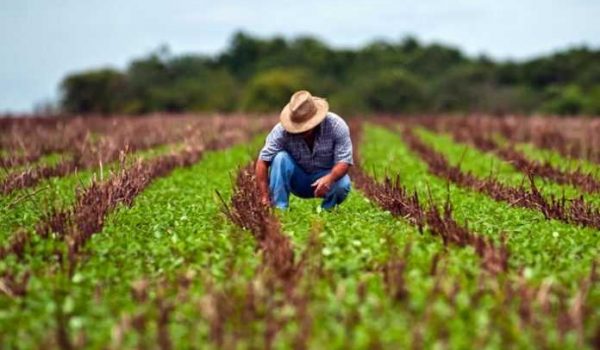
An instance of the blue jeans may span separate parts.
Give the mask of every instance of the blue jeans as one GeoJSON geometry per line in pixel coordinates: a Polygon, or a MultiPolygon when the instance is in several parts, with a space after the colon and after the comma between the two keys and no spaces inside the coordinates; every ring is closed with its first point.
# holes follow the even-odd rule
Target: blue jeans
{"type": "MultiPolygon", "coordinates": [[[[303,169],[299,167],[291,156],[287,152],[281,151],[273,159],[270,167],[269,184],[272,202],[276,208],[284,209],[289,206],[289,194],[292,193],[297,196],[303,198],[314,198],[314,189],[311,185],[316,180],[330,172],[330,170],[324,170],[311,174],[307,174],[303,169]]],[[[350,191],[351,185],[349,176],[347,174],[335,182],[326,194],[321,205],[323,209],[330,209],[344,201],[350,191]]]]}

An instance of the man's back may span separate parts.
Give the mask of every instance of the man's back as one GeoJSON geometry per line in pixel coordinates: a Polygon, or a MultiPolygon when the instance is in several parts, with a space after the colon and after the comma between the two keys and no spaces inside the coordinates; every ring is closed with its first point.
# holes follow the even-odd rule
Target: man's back
{"type": "Polygon", "coordinates": [[[267,138],[265,145],[261,151],[259,158],[269,163],[278,152],[285,151],[289,153],[303,170],[308,173],[313,173],[325,169],[330,169],[335,163],[344,162],[353,165],[352,146],[348,126],[344,120],[335,113],[329,112],[325,118],[315,130],[314,144],[311,150],[304,138],[302,134],[293,134],[286,131],[280,122],[273,128],[267,138]]]}
{"type": "Polygon", "coordinates": [[[261,203],[283,209],[288,208],[290,193],[302,198],[324,198],[320,206],[324,209],[332,209],[344,201],[351,189],[351,183],[348,171],[353,162],[352,145],[348,126],[341,117],[329,111],[329,106],[327,100],[311,95],[307,90],[301,90],[294,93],[280,114],[280,121],[269,134],[256,163],[256,180],[261,196],[261,203]]]}

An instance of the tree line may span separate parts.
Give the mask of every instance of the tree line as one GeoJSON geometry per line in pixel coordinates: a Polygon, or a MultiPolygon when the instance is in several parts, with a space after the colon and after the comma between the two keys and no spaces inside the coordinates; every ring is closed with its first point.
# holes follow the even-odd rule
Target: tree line
{"type": "Polygon", "coordinates": [[[315,38],[306,36],[289,39],[277,37],[265,39],[240,32],[234,35],[228,47],[219,55],[173,55],[163,47],[142,58],[135,59],[122,71],[110,68],[95,69],[67,75],[61,83],[61,108],[65,113],[138,114],[157,112],[208,112],[264,112],[279,111],[295,90],[308,89],[316,95],[327,97],[332,109],[347,115],[374,113],[412,113],[479,112],[498,114],[509,113],[600,114],[600,50],[578,47],[523,61],[495,61],[485,56],[469,57],[456,48],[438,44],[425,44],[410,36],[396,42],[376,41],[357,49],[332,48],[315,38]]]}

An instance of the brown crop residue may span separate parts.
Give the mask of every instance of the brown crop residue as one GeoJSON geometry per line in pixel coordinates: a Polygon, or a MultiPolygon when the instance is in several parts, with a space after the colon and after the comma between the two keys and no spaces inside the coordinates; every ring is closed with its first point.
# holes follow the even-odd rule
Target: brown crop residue
{"type": "MultiPolygon", "coordinates": [[[[102,229],[106,216],[121,204],[130,205],[136,196],[156,178],[166,176],[175,168],[188,166],[199,161],[204,150],[220,150],[237,143],[248,141],[252,137],[266,128],[269,119],[248,120],[248,118],[233,117],[229,118],[213,118],[202,121],[202,128],[191,127],[187,129],[186,144],[181,150],[145,160],[138,160],[130,164],[126,161],[127,151],[120,152],[120,170],[109,174],[107,180],[95,178],[89,186],[77,189],[75,202],[72,207],[66,208],[56,207],[45,213],[36,226],[36,232],[43,237],[48,237],[52,232],[68,243],[71,262],[75,261],[76,254],[91,236],[102,229]],[[207,137],[218,140],[209,143],[208,147],[203,144],[207,137]]],[[[30,236],[23,231],[18,229],[12,236],[8,244],[0,248],[0,260],[9,254],[21,255],[30,240],[30,236]]],[[[143,137],[145,143],[153,143],[143,137]]]]}
{"type": "Polygon", "coordinates": [[[208,149],[220,149],[231,144],[232,140],[238,139],[249,132],[265,129],[268,118],[251,119],[242,117],[207,117],[177,116],[140,118],[110,118],[99,120],[93,118],[59,121],[46,125],[36,120],[20,123],[14,122],[5,137],[4,142],[8,150],[12,152],[8,157],[12,159],[23,158],[19,153],[34,154],[41,156],[54,152],[61,152],[62,158],[57,164],[51,165],[30,164],[24,169],[9,169],[13,166],[27,163],[0,159],[0,167],[4,167],[7,174],[0,182],[0,193],[9,194],[16,190],[34,186],[44,179],[66,176],[76,171],[95,168],[117,161],[123,153],[128,154],[166,145],[203,142],[208,149]],[[37,139],[26,133],[24,124],[30,126],[37,131],[37,139]],[[16,144],[17,140],[27,140],[27,147],[23,149],[25,144],[16,144]]]}
{"type": "Polygon", "coordinates": [[[487,119],[474,117],[472,118],[461,118],[451,121],[451,122],[443,118],[431,118],[415,119],[411,121],[411,124],[422,125],[438,132],[449,132],[457,142],[467,143],[474,146],[480,150],[486,152],[492,152],[496,154],[501,158],[511,164],[520,171],[526,174],[548,179],[557,183],[571,185],[580,189],[585,192],[592,193],[600,191],[600,182],[593,174],[584,172],[579,168],[572,170],[564,170],[552,165],[549,161],[540,162],[529,159],[524,153],[516,149],[514,142],[506,146],[501,146],[494,138],[494,134],[499,133],[502,128],[495,129],[493,124],[487,123],[487,119]]]}
{"type": "Polygon", "coordinates": [[[443,130],[448,130],[458,124],[472,124],[477,126],[476,133],[496,133],[512,143],[530,143],[539,148],[555,151],[569,158],[584,159],[596,163],[600,163],[600,120],[596,118],[573,117],[565,118],[546,116],[516,116],[494,117],[474,114],[462,117],[456,116],[421,116],[417,118],[408,118],[407,121],[439,127],[443,130]]]}
{"type": "MultiPolygon", "coordinates": [[[[425,225],[435,235],[439,236],[443,241],[445,245],[469,246],[473,247],[482,259],[482,264],[486,270],[495,273],[506,271],[508,267],[509,252],[504,242],[498,245],[490,239],[471,232],[468,228],[457,223],[452,214],[452,204],[448,198],[443,206],[436,202],[430,196],[427,208],[422,204],[416,192],[411,193],[401,185],[399,177],[394,180],[387,177],[380,183],[365,174],[359,164],[353,168],[352,176],[354,183],[366,196],[391,213],[395,216],[406,218],[422,232],[425,225]],[[438,209],[442,206],[443,210],[438,209]]],[[[355,126],[355,138],[354,142],[355,148],[355,156],[358,160],[358,137],[359,129],[355,126]]]]}
{"type": "Polygon", "coordinates": [[[130,206],[137,195],[143,191],[155,178],[165,176],[177,167],[188,166],[198,161],[204,149],[201,145],[178,153],[166,155],[147,161],[137,161],[133,166],[125,167],[106,181],[93,181],[91,185],[78,191],[75,203],[71,208],[57,210],[49,214],[46,219],[38,225],[37,231],[43,238],[53,233],[64,239],[68,247],[68,254],[71,274],[74,270],[77,254],[93,234],[101,231],[107,215],[120,205],[130,206]]]}
{"type": "Polygon", "coordinates": [[[410,127],[403,127],[403,136],[411,150],[421,157],[427,165],[430,172],[435,175],[448,180],[462,187],[468,188],[485,194],[498,201],[504,201],[511,205],[540,211],[548,219],[555,219],[567,222],[600,229],[600,210],[595,208],[584,200],[582,196],[573,200],[567,200],[564,196],[560,198],[551,197],[546,199],[539,190],[534,180],[533,175],[529,175],[529,189],[523,186],[515,187],[503,184],[496,177],[479,178],[468,172],[463,172],[459,166],[450,165],[445,156],[423,142],[418,136],[414,134],[410,127]]]}
{"type": "MultiPolygon", "coordinates": [[[[281,230],[279,220],[270,207],[261,204],[260,197],[254,173],[254,166],[251,164],[239,170],[234,191],[231,201],[231,206],[225,204],[223,210],[227,217],[238,226],[251,232],[256,241],[262,258],[259,274],[251,284],[246,295],[248,304],[246,311],[250,313],[249,319],[260,319],[265,322],[264,347],[272,348],[275,339],[281,330],[290,322],[296,322],[299,328],[293,343],[294,348],[301,349],[307,348],[312,319],[308,311],[311,275],[306,273],[311,263],[318,259],[320,251],[315,229],[303,255],[296,259],[291,241],[281,230]],[[284,316],[281,311],[290,306],[294,311],[292,316],[284,316]],[[266,315],[259,315],[255,311],[267,307],[266,315]],[[256,285],[262,286],[263,292],[256,294],[256,285]]],[[[211,297],[220,299],[211,301],[220,309],[216,313],[223,316],[213,320],[213,337],[220,346],[224,341],[223,325],[234,315],[227,305],[232,305],[228,295],[220,293],[211,297]]]]}
{"type": "Polygon", "coordinates": [[[267,268],[274,272],[281,280],[293,282],[298,274],[299,268],[294,262],[294,254],[291,243],[288,237],[281,232],[280,225],[278,220],[270,209],[261,203],[252,165],[250,165],[240,170],[237,177],[236,184],[236,189],[231,201],[231,210],[226,210],[226,213],[230,220],[239,226],[248,230],[252,233],[259,245],[260,250],[263,252],[264,264],[267,268]]]}

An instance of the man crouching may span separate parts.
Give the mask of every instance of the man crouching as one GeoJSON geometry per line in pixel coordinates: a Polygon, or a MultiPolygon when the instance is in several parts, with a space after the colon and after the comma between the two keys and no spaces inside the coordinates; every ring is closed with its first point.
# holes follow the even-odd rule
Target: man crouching
{"type": "Polygon", "coordinates": [[[342,118],[328,110],[327,100],[313,96],[307,91],[301,90],[293,94],[289,102],[283,109],[280,115],[280,121],[268,135],[264,146],[260,152],[256,167],[256,176],[263,204],[283,209],[288,208],[290,193],[302,198],[310,198],[323,197],[322,208],[330,209],[343,202],[349,193],[351,185],[347,171],[353,163],[353,150],[348,126],[342,118]]]}

